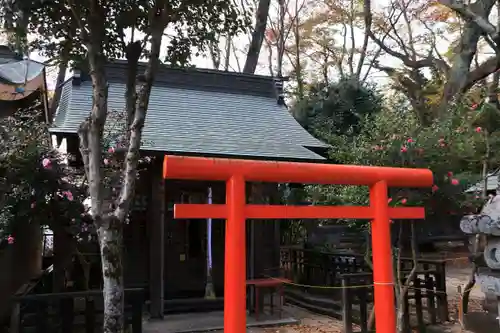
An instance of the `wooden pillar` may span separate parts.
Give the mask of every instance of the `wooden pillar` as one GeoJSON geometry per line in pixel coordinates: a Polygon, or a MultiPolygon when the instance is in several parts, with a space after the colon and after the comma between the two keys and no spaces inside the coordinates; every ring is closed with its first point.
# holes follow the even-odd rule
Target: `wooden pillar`
{"type": "Polygon", "coordinates": [[[394,292],[394,282],[390,227],[388,206],[387,202],[388,198],[388,189],[386,181],[380,181],[371,186],[370,191],[370,205],[374,211],[374,218],[371,223],[372,237],[373,261],[374,301],[376,323],[375,321],[376,332],[392,333],[396,333],[396,320],[393,300],[395,299],[394,292]]]}
{"type": "Polygon", "coordinates": [[[163,318],[164,310],[164,272],[165,234],[164,230],[165,218],[165,181],[162,175],[161,163],[154,163],[151,168],[151,188],[152,190],[149,211],[150,216],[149,221],[149,273],[150,307],[150,314],[152,318],[163,318]]]}
{"type": "MultiPolygon", "coordinates": [[[[247,257],[247,279],[252,279],[256,278],[255,273],[255,227],[256,229],[255,220],[247,220],[246,226],[247,238],[247,244],[246,249],[248,254],[247,257]]],[[[248,202],[254,204],[258,203],[258,188],[259,184],[255,183],[249,183],[245,190],[245,195],[248,202]]],[[[252,295],[250,304],[252,309],[254,308],[254,300],[252,295]]],[[[254,294],[254,292],[251,293],[254,294]]]]}
{"type": "MultiPolygon", "coordinates": [[[[282,277],[283,273],[280,268],[281,258],[281,241],[280,226],[281,222],[278,218],[273,221],[273,256],[274,261],[272,267],[276,267],[277,269],[273,271],[274,276],[282,277]]],[[[269,193],[269,204],[274,205],[278,205],[282,204],[280,198],[279,183],[268,183],[269,193]]]]}
{"type": "Polygon", "coordinates": [[[231,177],[227,182],[226,199],[226,204],[228,208],[228,215],[226,223],[225,251],[224,302],[224,332],[229,333],[241,333],[246,331],[246,247],[245,226],[246,222],[245,213],[245,179],[241,176],[236,175],[231,177]]]}

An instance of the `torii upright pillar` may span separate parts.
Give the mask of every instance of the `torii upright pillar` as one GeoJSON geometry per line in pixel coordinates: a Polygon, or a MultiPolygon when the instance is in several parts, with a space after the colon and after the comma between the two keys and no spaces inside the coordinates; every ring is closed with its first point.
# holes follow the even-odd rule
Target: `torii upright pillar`
{"type": "Polygon", "coordinates": [[[422,207],[410,207],[388,208],[388,187],[432,187],[433,179],[431,170],[416,169],[304,163],[251,161],[252,160],[218,159],[192,157],[164,156],[164,177],[171,179],[212,180],[226,182],[226,205],[190,204],[175,204],[174,209],[174,218],[226,219],[224,298],[224,332],[229,333],[241,333],[246,331],[246,266],[245,221],[249,219],[351,218],[372,220],[372,231],[374,286],[376,328],[377,332],[396,333],[394,298],[394,287],[390,230],[390,219],[423,219],[426,213],[422,207]],[[246,204],[245,181],[256,181],[280,183],[303,183],[357,185],[370,186],[370,207],[344,206],[294,206],[250,205],[246,204]]]}

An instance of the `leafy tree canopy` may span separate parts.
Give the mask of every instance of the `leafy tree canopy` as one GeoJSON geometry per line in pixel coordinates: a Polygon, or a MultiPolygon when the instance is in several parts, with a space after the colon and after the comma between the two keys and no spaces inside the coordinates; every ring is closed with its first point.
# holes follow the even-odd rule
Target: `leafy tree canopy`
{"type": "Polygon", "coordinates": [[[67,227],[67,231],[76,234],[80,233],[85,226],[86,212],[82,203],[85,195],[83,189],[74,185],[75,180],[71,171],[61,163],[61,157],[50,148],[48,135],[44,124],[39,121],[41,106],[36,104],[24,109],[18,110],[13,116],[0,119],[0,126],[3,134],[0,140],[0,144],[3,148],[0,157],[0,238],[6,239],[15,232],[16,226],[23,221],[53,228],[57,225],[67,227]]]}
{"type": "Polygon", "coordinates": [[[371,117],[382,109],[382,99],[373,86],[362,84],[354,80],[348,78],[344,78],[332,84],[318,83],[309,86],[307,96],[297,102],[292,111],[293,113],[306,129],[316,136],[328,142],[336,135],[347,135],[351,136],[356,135],[360,132],[364,122],[369,121],[371,117]]]}
{"type": "MultiPolygon", "coordinates": [[[[419,121],[414,113],[404,111],[405,106],[394,106],[374,116],[373,121],[364,123],[360,135],[353,138],[343,135],[332,135],[330,140],[334,145],[330,155],[332,159],[348,164],[374,165],[413,168],[428,168],[433,171],[435,182],[433,190],[390,189],[391,205],[424,205],[428,210],[427,214],[460,214],[473,211],[483,199],[479,192],[471,196],[463,194],[464,190],[479,180],[487,147],[500,142],[500,136],[495,133],[487,133],[484,128],[475,125],[474,121],[481,110],[465,105],[456,105],[453,111],[444,119],[434,122],[428,127],[419,127],[419,121]]],[[[368,188],[345,186],[314,186],[307,187],[311,201],[322,204],[368,204],[368,188]]],[[[498,158],[493,157],[488,161],[494,165],[498,164],[498,158]]]]}
{"type": "MultiPolygon", "coordinates": [[[[130,0],[104,1],[95,4],[91,1],[53,0],[3,0],[2,19],[7,31],[13,32],[19,47],[25,42],[27,33],[36,38],[29,44],[29,49],[38,51],[43,55],[57,62],[65,51],[69,52],[71,59],[80,60],[86,56],[85,44],[90,39],[104,37],[106,58],[122,58],[126,56],[127,46],[139,39],[144,51],[141,56],[147,57],[148,53],[145,47],[149,36],[153,27],[149,25],[151,15],[155,15],[151,1],[144,0],[134,1],[130,0]],[[95,23],[100,21],[102,27],[101,36],[93,36],[88,33],[88,26],[95,23]]],[[[183,65],[191,59],[192,47],[203,53],[206,46],[220,34],[233,35],[245,30],[250,24],[249,13],[241,10],[234,2],[221,0],[197,1],[177,1],[168,1],[165,36],[169,41],[164,62],[174,65],[183,65]]]]}

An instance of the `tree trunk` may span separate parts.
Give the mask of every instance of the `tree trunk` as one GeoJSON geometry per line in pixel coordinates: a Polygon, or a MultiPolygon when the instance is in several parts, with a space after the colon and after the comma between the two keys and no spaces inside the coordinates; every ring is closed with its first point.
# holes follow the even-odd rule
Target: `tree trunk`
{"type": "Polygon", "coordinates": [[[463,314],[466,314],[468,311],[468,306],[470,295],[471,290],[472,290],[476,283],[475,275],[476,275],[478,267],[477,263],[479,246],[481,235],[477,234],[475,238],[473,246],[472,261],[472,266],[470,275],[469,280],[464,288],[462,297],[461,298],[461,313],[459,313],[459,319],[463,321],[463,314]]]}
{"type": "Polygon", "coordinates": [[[297,86],[298,99],[301,100],[304,98],[304,85],[305,87],[304,79],[303,70],[301,62],[301,42],[300,27],[298,2],[296,2],[296,6],[295,11],[296,13],[294,21],[294,27],[295,49],[295,64],[294,68],[296,76],[297,86]]]}
{"type": "Polygon", "coordinates": [[[259,4],[257,10],[255,26],[253,31],[252,36],[251,42],[248,50],[243,72],[253,74],[255,71],[258,63],[260,52],[266,29],[270,6],[270,0],[259,0],[259,4]]]}
{"type": "Polygon", "coordinates": [[[226,38],[225,54],[224,65],[224,71],[228,71],[229,70],[230,62],[231,48],[232,50],[231,44],[232,46],[232,36],[228,35],[226,38]]]}
{"type": "Polygon", "coordinates": [[[414,279],[418,265],[417,252],[417,245],[415,227],[415,223],[412,219],[410,222],[411,232],[410,238],[413,267],[409,273],[403,281],[401,256],[403,247],[402,238],[403,233],[402,224],[400,224],[397,251],[395,275],[394,279],[395,283],[396,299],[396,327],[398,333],[405,333],[407,325],[411,323],[405,323],[405,312],[409,309],[407,309],[405,300],[406,298],[411,284],[414,279]]]}
{"type": "MultiPolygon", "coordinates": [[[[468,20],[463,29],[458,47],[454,50],[455,56],[448,76],[448,80],[445,86],[442,100],[440,108],[441,116],[445,113],[448,103],[462,93],[468,82],[470,67],[477,50],[477,45],[483,32],[479,26],[472,20],[468,20]]],[[[469,5],[471,10],[476,15],[487,19],[492,9],[496,2],[496,0],[486,0],[484,1],[479,1],[469,5]]]]}
{"type": "Polygon", "coordinates": [[[150,10],[149,22],[151,51],[145,73],[139,77],[140,85],[137,95],[135,93],[136,75],[136,61],[140,53],[140,43],[132,41],[126,50],[129,68],[127,83],[127,95],[125,99],[127,110],[127,147],[121,175],[120,194],[114,205],[108,209],[104,203],[104,177],[102,155],[103,132],[108,112],[108,83],[106,79],[103,35],[105,35],[104,17],[106,13],[98,2],[91,2],[89,11],[88,30],[82,29],[82,38],[86,45],[92,85],[92,109],[89,117],[79,128],[80,149],[89,185],[89,191],[91,202],[91,212],[97,231],[100,248],[103,278],[104,308],[103,333],[122,333],[124,329],[124,295],[122,253],[123,224],[129,215],[137,178],[137,171],[142,133],[152,87],[159,64],[159,57],[163,32],[169,22],[168,2],[157,0],[150,10]]]}
{"type": "Polygon", "coordinates": [[[284,0],[279,0],[278,2],[279,6],[278,13],[279,16],[278,27],[279,32],[277,40],[277,77],[282,79],[283,75],[283,57],[285,49],[285,45],[287,32],[285,32],[285,19],[287,8],[284,0]]]}
{"type": "Polygon", "coordinates": [[[100,247],[102,269],[103,275],[104,311],[103,333],[112,333],[123,332],[124,328],[124,300],[123,277],[122,254],[122,224],[118,219],[110,215],[98,230],[98,235],[100,247]]]}
{"type": "Polygon", "coordinates": [[[53,230],[54,267],[53,274],[53,288],[54,292],[63,292],[66,287],[66,273],[70,267],[72,262],[72,258],[76,248],[76,240],[66,231],[64,227],[56,224],[50,228],[53,230]]]}
{"type": "Polygon", "coordinates": [[[49,116],[49,120],[52,121],[57,109],[61,95],[62,91],[62,87],[65,80],[65,77],[68,66],[70,52],[72,45],[72,41],[68,40],[65,43],[60,55],[58,70],[58,73],[55,86],[54,94],[50,104],[49,116]]]}
{"type": "Polygon", "coordinates": [[[404,314],[406,310],[405,307],[404,302],[401,302],[398,306],[397,311],[396,322],[397,332],[400,333],[405,333],[405,327],[404,314]]]}
{"type": "Polygon", "coordinates": [[[116,220],[110,215],[105,215],[104,208],[103,177],[101,144],[103,140],[103,131],[107,116],[108,87],[104,65],[103,48],[102,41],[96,36],[101,27],[97,17],[94,17],[91,38],[87,44],[90,73],[93,85],[92,90],[93,103],[90,117],[82,123],[79,130],[80,148],[89,185],[89,191],[91,202],[90,212],[97,230],[100,247],[104,287],[103,291],[104,297],[104,308],[103,333],[123,333],[123,293],[120,244],[121,236],[121,230],[116,220]]]}

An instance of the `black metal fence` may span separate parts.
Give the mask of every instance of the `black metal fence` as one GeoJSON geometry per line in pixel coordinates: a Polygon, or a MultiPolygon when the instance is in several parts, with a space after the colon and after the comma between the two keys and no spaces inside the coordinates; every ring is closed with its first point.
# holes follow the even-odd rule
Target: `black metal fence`
{"type": "MultiPolygon", "coordinates": [[[[359,332],[365,333],[369,331],[369,315],[373,307],[373,277],[370,267],[366,263],[363,255],[307,250],[294,247],[281,247],[281,267],[286,277],[292,280],[295,285],[290,285],[286,292],[286,301],[305,307],[313,311],[329,315],[344,320],[344,332],[348,333],[359,332]]],[[[428,324],[448,321],[448,308],[446,290],[445,261],[419,259],[417,267],[417,271],[411,282],[404,301],[407,305],[405,315],[405,331],[410,333],[412,328],[420,328],[428,324]]],[[[412,260],[404,257],[401,261],[401,279],[405,281],[413,265],[412,260]]]]}
{"type": "MultiPolygon", "coordinates": [[[[47,333],[47,332],[62,333],[82,332],[89,333],[99,332],[99,327],[102,323],[103,305],[103,294],[101,290],[93,290],[91,291],[73,292],[42,294],[31,294],[14,298],[15,305],[18,309],[17,314],[11,322],[11,331],[22,333],[26,332],[47,333]]],[[[144,289],[135,288],[133,289],[125,289],[125,324],[132,329],[127,332],[138,333],[142,333],[142,311],[144,295],[144,289]]]]}

